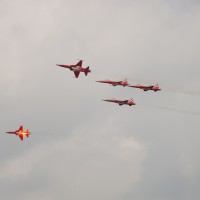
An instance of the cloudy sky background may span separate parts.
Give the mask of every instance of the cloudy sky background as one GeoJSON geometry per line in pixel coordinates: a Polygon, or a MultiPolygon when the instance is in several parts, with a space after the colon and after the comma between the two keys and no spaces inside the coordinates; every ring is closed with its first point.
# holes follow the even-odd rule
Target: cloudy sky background
{"type": "Polygon", "coordinates": [[[27,199],[50,200],[56,199],[109,200],[130,200],[134,199],[143,200],[184,200],[199,199],[200,195],[198,188],[200,181],[200,149],[199,145],[200,115],[199,101],[200,97],[199,80],[200,48],[200,6],[199,1],[191,0],[155,0],[151,1],[145,0],[140,1],[134,0],[87,0],[83,1],[67,0],[42,0],[38,1],[28,0],[14,0],[10,1],[0,0],[0,52],[0,90],[1,94],[0,105],[1,134],[0,145],[0,197],[5,200],[18,199],[23,200],[27,199]],[[163,90],[156,93],[129,88],[111,87],[94,81],[108,78],[118,80],[126,78],[133,84],[154,84],[158,82],[163,90]],[[79,79],[75,79],[73,73],[66,69],[58,68],[56,64],[71,64],[76,63],[78,59],[84,59],[83,66],[90,66],[92,72],[86,77],[81,73],[79,79]],[[15,136],[7,135],[3,132],[17,129],[21,124],[32,132],[31,137],[22,142],[15,136]],[[107,98],[117,98],[124,99],[133,97],[137,105],[132,107],[115,105],[100,100],[107,98]]]}

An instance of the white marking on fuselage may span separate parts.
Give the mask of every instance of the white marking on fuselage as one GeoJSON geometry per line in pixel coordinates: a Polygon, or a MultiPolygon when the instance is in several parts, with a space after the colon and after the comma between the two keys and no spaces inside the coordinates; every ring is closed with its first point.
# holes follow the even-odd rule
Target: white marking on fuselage
{"type": "Polygon", "coordinates": [[[21,135],[19,134],[23,135],[27,134],[27,133],[23,131],[19,131],[15,133],[17,134],[15,135],[21,135]]]}
{"type": "Polygon", "coordinates": [[[75,71],[79,71],[80,69],[80,67],[78,66],[72,67],[72,70],[75,71]]]}

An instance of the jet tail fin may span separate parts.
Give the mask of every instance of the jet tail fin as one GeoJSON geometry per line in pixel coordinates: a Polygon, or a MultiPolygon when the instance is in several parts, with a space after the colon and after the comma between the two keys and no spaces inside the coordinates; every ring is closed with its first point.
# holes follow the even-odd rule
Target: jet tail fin
{"type": "Polygon", "coordinates": [[[28,138],[30,134],[29,130],[27,129],[25,132],[26,137],[28,138]]]}
{"type": "Polygon", "coordinates": [[[84,72],[87,77],[87,74],[90,72],[89,65],[85,70],[84,72]]]}

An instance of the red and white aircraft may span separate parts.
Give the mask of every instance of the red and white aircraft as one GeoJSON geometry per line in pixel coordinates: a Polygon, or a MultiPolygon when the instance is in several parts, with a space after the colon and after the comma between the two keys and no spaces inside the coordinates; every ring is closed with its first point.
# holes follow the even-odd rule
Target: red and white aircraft
{"type": "Polygon", "coordinates": [[[78,77],[80,73],[80,72],[84,72],[87,77],[87,74],[92,71],[89,69],[89,66],[85,68],[82,67],[82,64],[83,60],[80,60],[77,64],[73,65],[69,65],[59,64],[56,65],[62,67],[67,68],[74,72],[76,78],[78,78],[78,77]]]}
{"type": "Polygon", "coordinates": [[[129,99],[131,100],[122,100],[110,99],[102,100],[104,101],[116,103],[120,105],[120,106],[123,105],[130,105],[128,106],[136,105],[134,101],[133,102],[133,98],[129,99]]]}
{"type": "Polygon", "coordinates": [[[114,86],[118,86],[119,85],[124,86],[124,87],[129,85],[127,79],[122,80],[124,81],[115,81],[109,80],[95,81],[97,82],[110,84],[114,86]]]}
{"type": "Polygon", "coordinates": [[[25,131],[23,130],[23,126],[20,126],[20,128],[18,130],[10,132],[5,132],[9,134],[14,134],[18,136],[19,136],[19,137],[22,141],[25,134],[27,137],[28,138],[30,134],[29,130],[28,129],[25,131]]]}
{"type": "Polygon", "coordinates": [[[152,90],[156,92],[156,91],[160,91],[161,90],[158,84],[154,85],[147,86],[143,85],[138,85],[128,86],[130,87],[142,89],[145,91],[152,90]]]}

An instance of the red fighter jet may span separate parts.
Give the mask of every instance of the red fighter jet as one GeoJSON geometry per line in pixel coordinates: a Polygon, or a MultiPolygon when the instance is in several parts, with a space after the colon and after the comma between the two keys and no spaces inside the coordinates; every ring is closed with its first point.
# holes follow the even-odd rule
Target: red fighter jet
{"type": "Polygon", "coordinates": [[[129,85],[127,79],[122,80],[124,81],[115,81],[109,80],[95,81],[97,82],[110,84],[114,86],[119,86],[117,85],[123,86],[124,86],[124,87],[129,85]]]}
{"type": "Polygon", "coordinates": [[[136,105],[134,101],[133,102],[133,98],[129,99],[131,100],[122,100],[110,99],[102,100],[104,101],[116,103],[120,105],[120,106],[123,105],[130,105],[128,106],[136,105]]]}
{"type": "Polygon", "coordinates": [[[19,126],[21,127],[17,130],[12,132],[5,132],[9,134],[14,134],[18,136],[19,136],[19,137],[23,142],[23,138],[25,134],[27,137],[28,138],[30,134],[29,130],[28,129],[25,131],[23,130],[23,126],[19,126]]]}
{"type": "Polygon", "coordinates": [[[56,65],[62,67],[67,68],[74,72],[76,78],[78,78],[78,77],[80,73],[80,72],[84,72],[87,77],[87,74],[92,71],[89,69],[89,66],[85,68],[82,67],[82,62],[84,61],[80,60],[77,64],[73,65],[69,65],[59,64],[56,65]]]}
{"type": "Polygon", "coordinates": [[[138,85],[128,86],[130,87],[142,89],[145,91],[152,90],[156,92],[156,91],[160,91],[162,89],[160,89],[158,84],[154,85],[147,86],[143,85],[138,85]]]}

